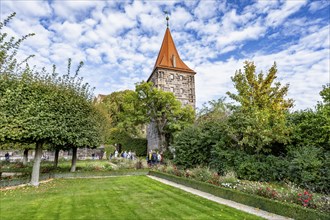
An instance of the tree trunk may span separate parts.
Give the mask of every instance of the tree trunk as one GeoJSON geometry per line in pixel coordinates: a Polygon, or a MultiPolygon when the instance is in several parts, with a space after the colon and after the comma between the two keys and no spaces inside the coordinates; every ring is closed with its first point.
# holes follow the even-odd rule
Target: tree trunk
{"type": "Polygon", "coordinates": [[[61,151],[59,149],[55,149],[54,163],[54,167],[57,168],[58,164],[59,151],[61,151]]]}
{"type": "Polygon", "coordinates": [[[42,151],[42,147],[43,143],[39,142],[36,143],[35,155],[33,167],[32,173],[31,180],[30,184],[34,186],[38,186],[39,184],[40,165],[41,161],[42,151]]]}
{"type": "Polygon", "coordinates": [[[24,149],[23,160],[23,165],[26,166],[28,162],[28,153],[29,149],[24,149]]]}
{"type": "Polygon", "coordinates": [[[159,143],[160,145],[158,150],[161,152],[167,151],[166,150],[166,146],[167,146],[166,142],[166,138],[164,133],[159,132],[159,143]]]}
{"type": "Polygon", "coordinates": [[[70,172],[75,172],[76,168],[77,154],[77,147],[73,147],[72,150],[72,162],[70,172]]]}

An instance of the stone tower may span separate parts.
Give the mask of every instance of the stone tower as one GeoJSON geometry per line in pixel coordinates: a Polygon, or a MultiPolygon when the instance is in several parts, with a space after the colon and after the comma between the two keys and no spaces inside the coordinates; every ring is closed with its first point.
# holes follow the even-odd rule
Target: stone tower
{"type": "MultiPolygon", "coordinates": [[[[195,95],[195,81],[194,76],[196,72],[189,68],[181,59],[177,50],[174,42],[169,28],[167,23],[167,26],[162,44],[157,58],[152,72],[147,81],[148,82],[152,82],[155,87],[162,90],[166,91],[173,92],[176,98],[184,105],[191,105],[194,109],[196,100],[195,95]]],[[[159,140],[157,132],[155,125],[151,122],[148,127],[147,132],[148,150],[156,149],[159,145],[159,140]]],[[[166,19],[168,20],[168,16],[166,19]]]]}

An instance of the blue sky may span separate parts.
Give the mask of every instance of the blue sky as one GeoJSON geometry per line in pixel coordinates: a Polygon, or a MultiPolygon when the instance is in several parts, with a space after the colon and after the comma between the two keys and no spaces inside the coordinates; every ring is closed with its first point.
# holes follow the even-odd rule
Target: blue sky
{"type": "Polygon", "coordinates": [[[67,59],[72,58],[75,64],[83,60],[85,65],[80,74],[95,89],[94,94],[108,94],[114,91],[134,88],[134,84],[148,78],[151,73],[159,51],[166,27],[164,11],[169,11],[171,32],[181,57],[188,66],[196,71],[196,88],[197,108],[205,102],[225,96],[227,91],[235,92],[230,78],[238,69],[242,68],[245,60],[254,61],[259,71],[266,72],[276,60],[278,68],[278,79],[283,85],[289,83],[290,87],[288,97],[295,100],[295,109],[313,108],[320,99],[319,92],[330,79],[330,1],[307,1],[301,0],[279,1],[249,1],[245,0],[219,1],[204,0],[196,1],[66,1],[0,0],[0,15],[2,20],[14,11],[18,14],[5,31],[16,37],[33,32],[37,34],[23,43],[19,55],[22,59],[29,54],[35,55],[30,64],[51,69],[52,64],[56,64],[60,72],[65,72],[67,59]]]}

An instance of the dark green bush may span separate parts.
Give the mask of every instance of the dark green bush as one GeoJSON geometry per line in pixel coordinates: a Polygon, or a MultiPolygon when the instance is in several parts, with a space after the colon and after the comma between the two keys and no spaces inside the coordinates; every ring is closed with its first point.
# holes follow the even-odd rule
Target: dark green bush
{"type": "Polygon", "coordinates": [[[290,180],[294,182],[300,186],[314,191],[323,191],[329,194],[329,187],[330,189],[329,182],[330,178],[329,167],[329,152],[324,152],[321,148],[313,147],[303,147],[292,149],[291,150],[292,159],[289,166],[289,174],[290,180]]]}
{"type": "Polygon", "coordinates": [[[109,144],[119,144],[122,146],[121,149],[123,151],[130,151],[135,152],[137,156],[146,156],[147,154],[147,140],[144,138],[138,138],[132,137],[126,132],[119,129],[113,129],[110,133],[108,141],[109,144]]]}
{"type": "Polygon", "coordinates": [[[239,178],[257,181],[280,181],[284,179],[288,178],[288,171],[287,173],[289,162],[283,157],[276,157],[272,155],[246,155],[244,160],[238,165],[236,171],[239,178]]]}
{"type": "Polygon", "coordinates": [[[190,126],[181,132],[176,136],[174,144],[176,158],[175,156],[174,161],[177,165],[183,166],[185,168],[189,168],[194,166],[203,164],[204,165],[208,163],[208,154],[207,149],[203,150],[204,145],[203,147],[199,138],[202,134],[200,129],[198,127],[194,126],[190,126]]]}
{"type": "Polygon", "coordinates": [[[219,140],[223,139],[227,135],[224,131],[224,121],[208,121],[198,125],[194,125],[187,128],[177,134],[174,140],[175,156],[176,154],[174,161],[177,165],[181,165],[185,168],[189,168],[197,166],[207,166],[211,161],[211,154],[213,147],[219,140]]]}
{"type": "Polygon", "coordinates": [[[122,149],[122,150],[126,150],[128,151],[130,150],[136,153],[137,156],[146,156],[147,154],[147,140],[144,138],[129,138],[131,139],[127,139],[127,141],[123,142],[122,149]]]}

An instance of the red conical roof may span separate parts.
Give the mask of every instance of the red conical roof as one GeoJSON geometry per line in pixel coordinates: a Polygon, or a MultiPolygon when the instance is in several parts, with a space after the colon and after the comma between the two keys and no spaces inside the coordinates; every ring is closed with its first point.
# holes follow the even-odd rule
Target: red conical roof
{"type": "Polygon", "coordinates": [[[168,27],[167,27],[163,41],[156,61],[154,67],[155,70],[157,67],[161,68],[165,68],[172,69],[180,71],[195,73],[195,72],[186,65],[181,59],[179,55],[168,27]]]}

